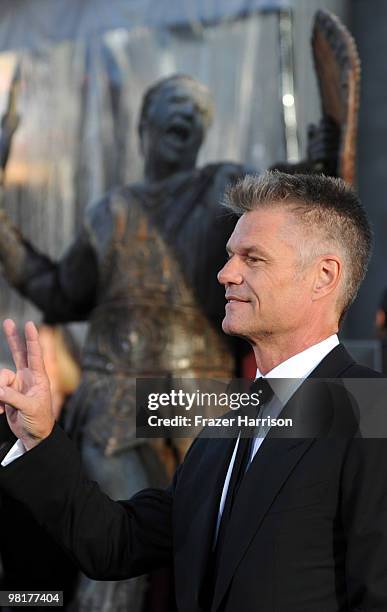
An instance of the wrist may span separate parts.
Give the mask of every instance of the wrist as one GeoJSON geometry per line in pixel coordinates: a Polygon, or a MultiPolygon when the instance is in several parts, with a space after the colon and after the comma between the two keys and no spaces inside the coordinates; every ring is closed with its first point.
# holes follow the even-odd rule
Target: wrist
{"type": "Polygon", "coordinates": [[[24,447],[26,451],[28,451],[35,447],[39,444],[44,440],[50,436],[54,427],[54,422],[52,426],[43,433],[38,436],[36,435],[26,435],[21,437],[20,440],[24,447]]]}

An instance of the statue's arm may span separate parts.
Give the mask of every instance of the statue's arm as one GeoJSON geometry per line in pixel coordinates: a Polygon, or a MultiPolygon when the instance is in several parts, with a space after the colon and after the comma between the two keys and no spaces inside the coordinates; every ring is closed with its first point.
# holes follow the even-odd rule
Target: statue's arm
{"type": "Polygon", "coordinates": [[[97,258],[86,231],[82,230],[78,237],[59,262],[54,262],[47,256],[39,252],[30,242],[26,240],[12,222],[4,210],[0,208],[0,261],[2,265],[3,273],[9,283],[25,297],[31,301],[42,311],[47,322],[53,323],[86,319],[95,302],[98,276],[97,258]]]}

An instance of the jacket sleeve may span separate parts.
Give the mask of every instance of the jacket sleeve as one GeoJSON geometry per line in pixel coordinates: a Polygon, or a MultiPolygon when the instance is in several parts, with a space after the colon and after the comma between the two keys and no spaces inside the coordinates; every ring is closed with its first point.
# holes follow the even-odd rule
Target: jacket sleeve
{"type": "Polygon", "coordinates": [[[387,443],[387,439],[377,438],[360,439],[356,437],[350,444],[343,470],[342,520],[346,538],[346,581],[350,612],[366,611],[371,612],[381,612],[387,610],[387,443]]]}
{"type": "Polygon", "coordinates": [[[73,444],[56,424],[51,435],[34,448],[6,467],[0,467],[0,488],[10,496],[25,505],[45,531],[63,547],[88,577],[99,580],[121,580],[148,572],[157,568],[169,566],[172,560],[172,513],[173,485],[167,489],[145,489],[127,501],[113,501],[101,491],[96,483],[88,480],[83,473],[79,455],[73,444]]]}

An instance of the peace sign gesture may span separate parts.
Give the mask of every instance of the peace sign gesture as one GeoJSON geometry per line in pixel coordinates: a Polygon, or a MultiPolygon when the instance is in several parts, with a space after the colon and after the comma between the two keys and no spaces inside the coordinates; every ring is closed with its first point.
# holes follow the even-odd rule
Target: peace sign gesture
{"type": "Polygon", "coordinates": [[[0,413],[5,412],[10,427],[13,432],[22,442],[25,448],[29,450],[50,434],[55,422],[51,403],[50,384],[46,373],[37,329],[32,322],[27,322],[25,326],[25,339],[21,339],[14,322],[10,319],[6,319],[3,324],[7,340],[16,368],[16,372],[6,369],[0,370],[0,413]]]}

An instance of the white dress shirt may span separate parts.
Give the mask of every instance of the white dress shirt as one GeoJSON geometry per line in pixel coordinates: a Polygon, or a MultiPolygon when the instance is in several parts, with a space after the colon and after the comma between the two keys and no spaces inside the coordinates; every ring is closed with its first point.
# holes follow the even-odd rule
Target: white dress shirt
{"type": "MultiPolygon", "coordinates": [[[[291,357],[274,368],[263,377],[261,373],[257,368],[256,378],[270,378],[270,385],[275,393],[274,397],[263,408],[261,417],[268,417],[277,418],[283,407],[302,383],[328,354],[340,343],[336,333],[322,341],[291,357]],[[274,379],[280,379],[277,383],[274,379]]],[[[220,501],[215,540],[216,541],[219,526],[225,503],[239,441],[238,437],[230,462],[226,476],[220,501]]],[[[250,462],[251,462],[259,449],[269,429],[261,428],[254,437],[250,462]]]]}

